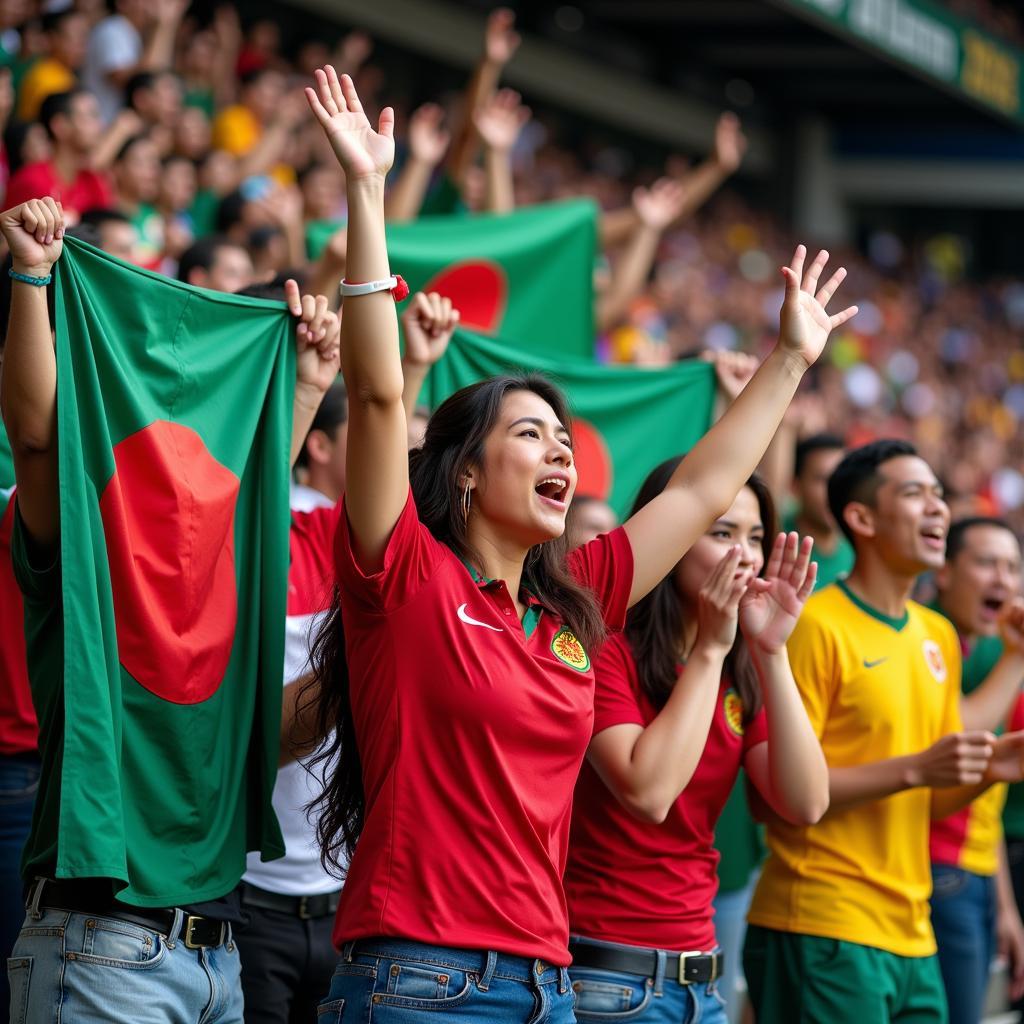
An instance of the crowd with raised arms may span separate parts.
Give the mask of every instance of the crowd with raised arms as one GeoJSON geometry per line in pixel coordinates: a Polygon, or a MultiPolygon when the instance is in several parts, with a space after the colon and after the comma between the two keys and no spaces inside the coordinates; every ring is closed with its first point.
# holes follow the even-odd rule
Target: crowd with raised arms
{"type": "MultiPolygon", "coordinates": [[[[12,1021],[416,1021],[722,1021],[752,1012],[758,1021],[979,1021],[994,954],[1009,962],[1011,996],[1024,996],[1023,823],[1014,784],[1024,780],[1024,613],[1015,512],[1024,505],[1024,478],[1008,456],[1024,385],[1011,333],[1022,306],[1018,285],[966,286],[954,245],[911,258],[890,238],[841,260],[785,241],[781,226],[732,195],[697,213],[741,163],[746,142],[735,116],[721,116],[707,160],[643,184],[629,172],[585,169],[497,80],[519,44],[510,12],[494,11],[464,107],[385,105],[389,88],[359,32],[329,50],[311,41],[286,61],[274,22],[241,27],[231,7],[194,21],[181,0],[117,0],[112,15],[86,4],[7,13],[5,240],[7,324],[0,397],[14,473],[0,528],[2,612],[23,624],[24,661],[0,660],[0,767],[4,773],[2,929],[12,1021]],[[183,847],[174,822],[147,820],[124,840],[125,874],[75,870],[76,824],[60,792],[75,705],[64,616],[71,592],[58,393],[63,367],[48,293],[68,235],[190,286],[285,302],[295,324],[296,376],[288,465],[293,466],[286,615],[280,735],[252,731],[251,744],[279,765],[271,799],[285,856],[262,860],[257,806],[222,826],[252,850],[228,886],[181,888],[204,871],[202,848],[183,847]],[[581,194],[598,197],[609,262],[594,301],[601,357],[652,368],[698,353],[715,364],[720,415],[696,444],[653,466],[621,526],[607,506],[579,501],[571,396],[536,372],[485,378],[424,411],[417,398],[461,319],[451,299],[430,290],[405,297],[386,245],[386,227],[430,208],[508,213],[520,204],[581,194]],[[187,863],[141,898],[134,876],[176,849],[187,863]],[[728,862],[742,862],[741,901],[715,901],[728,862]],[[343,221],[311,260],[308,227],[343,221]],[[984,342],[985,363],[975,375],[959,372],[984,342]]],[[[165,754],[187,810],[201,762],[184,745],[165,754]]],[[[242,727],[216,707],[225,732],[242,727]]]]}

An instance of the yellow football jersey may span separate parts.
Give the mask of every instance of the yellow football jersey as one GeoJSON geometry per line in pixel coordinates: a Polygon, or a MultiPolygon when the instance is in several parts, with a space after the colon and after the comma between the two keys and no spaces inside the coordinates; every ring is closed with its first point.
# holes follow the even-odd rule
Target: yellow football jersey
{"type": "MultiPolygon", "coordinates": [[[[961,656],[954,628],[943,616],[911,601],[902,620],[896,621],[866,606],[840,581],[811,596],[788,644],[794,677],[830,768],[868,763],[923,751],[947,733],[960,730],[961,656]]],[[[906,956],[928,956],[936,951],[928,904],[931,887],[929,844],[931,789],[920,787],[850,808],[831,811],[814,827],[796,827],[777,821],[768,826],[769,855],[751,907],[749,922],[763,927],[854,942],[906,956]]]]}

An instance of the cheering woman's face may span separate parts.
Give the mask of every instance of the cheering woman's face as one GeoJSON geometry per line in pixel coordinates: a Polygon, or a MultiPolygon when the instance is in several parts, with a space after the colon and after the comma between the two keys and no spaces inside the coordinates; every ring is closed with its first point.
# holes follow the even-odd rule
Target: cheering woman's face
{"type": "Polygon", "coordinates": [[[763,546],[765,531],[757,497],[749,487],[744,487],[739,493],[728,511],[711,525],[680,561],[676,569],[676,587],[686,603],[693,603],[714,569],[732,546],[738,544],[742,549],[736,576],[744,575],[748,582],[759,574],[764,564],[763,546]]]}
{"type": "Polygon", "coordinates": [[[577,483],[577,475],[568,431],[547,402],[533,392],[519,390],[509,392],[504,398],[498,420],[485,440],[482,464],[472,470],[472,515],[481,517],[503,537],[526,548],[560,536],[564,532],[566,515],[577,483]]]}

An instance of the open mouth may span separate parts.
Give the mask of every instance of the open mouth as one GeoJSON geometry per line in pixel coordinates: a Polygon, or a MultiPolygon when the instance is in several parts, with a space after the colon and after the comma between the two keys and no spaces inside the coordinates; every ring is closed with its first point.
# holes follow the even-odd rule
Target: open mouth
{"type": "Polygon", "coordinates": [[[1003,598],[995,596],[987,596],[982,599],[982,608],[985,614],[986,618],[997,618],[1001,611],[1005,602],[1003,598]]]}
{"type": "Polygon", "coordinates": [[[543,499],[561,508],[565,507],[568,490],[568,481],[561,477],[547,477],[538,483],[535,488],[536,493],[543,499]]]}
{"type": "Polygon", "coordinates": [[[930,526],[921,530],[921,535],[924,539],[928,547],[945,551],[946,533],[944,528],[940,526],[930,526]]]}

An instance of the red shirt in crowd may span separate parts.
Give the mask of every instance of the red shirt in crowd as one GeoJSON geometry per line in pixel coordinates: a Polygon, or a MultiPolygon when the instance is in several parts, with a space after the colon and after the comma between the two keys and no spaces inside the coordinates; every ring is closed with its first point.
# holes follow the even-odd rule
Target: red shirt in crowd
{"type": "MultiPolygon", "coordinates": [[[[565,887],[573,935],[632,945],[681,951],[712,951],[715,947],[712,901],[717,889],[718,852],[713,847],[714,830],[747,751],[768,738],[763,707],[744,728],[739,693],[723,678],[707,741],[696,771],[661,825],[639,821],[620,804],[589,763],[585,764],[576,789],[565,887]]],[[[606,641],[596,664],[594,735],[619,724],[650,725],[657,713],[640,686],[635,662],[627,640],[620,633],[606,641]]]]}
{"type": "MultiPolygon", "coordinates": [[[[504,583],[477,580],[451,550],[437,541],[420,521],[411,495],[388,542],[381,571],[365,576],[353,556],[347,518],[341,517],[334,554],[342,599],[353,711],[366,792],[365,826],[346,878],[334,932],[335,945],[368,936],[392,936],[445,946],[495,950],[568,966],[568,919],[561,881],[565,864],[573,788],[592,731],[594,675],[587,653],[554,613],[531,600],[522,624],[504,583]]],[[[610,629],[622,627],[633,576],[632,550],[621,528],[571,553],[569,564],[577,579],[593,588],[610,629]]]]}
{"type": "Polygon", "coordinates": [[[15,507],[14,492],[0,492],[0,755],[7,756],[32,752],[37,749],[38,727],[28,678],[21,592],[14,577],[10,549],[15,507]]]}
{"type": "Polygon", "coordinates": [[[61,203],[65,212],[80,215],[92,209],[113,207],[115,199],[113,189],[106,175],[92,170],[80,170],[73,181],[69,183],[60,178],[54,165],[49,161],[39,161],[20,168],[10,179],[5,198],[5,208],[11,208],[31,199],[51,196],[61,203]]]}

